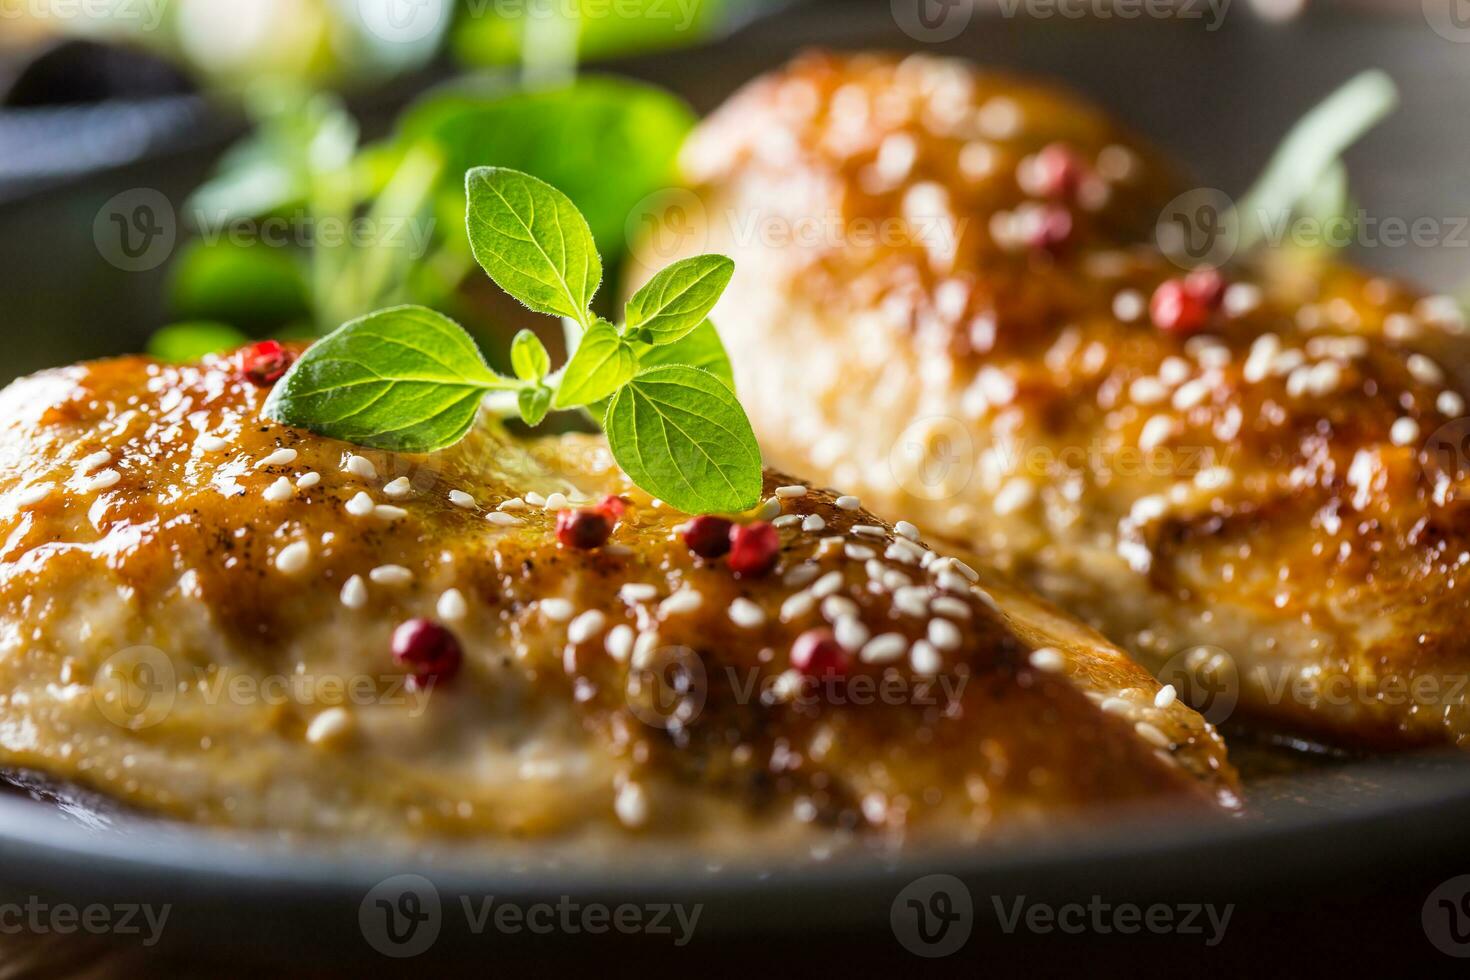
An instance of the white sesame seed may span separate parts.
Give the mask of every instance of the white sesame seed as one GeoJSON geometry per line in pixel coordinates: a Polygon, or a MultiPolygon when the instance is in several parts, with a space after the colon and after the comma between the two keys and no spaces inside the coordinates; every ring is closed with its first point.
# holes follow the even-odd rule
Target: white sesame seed
{"type": "Polygon", "coordinates": [[[275,466],[286,466],[295,462],[300,454],[294,449],[282,448],[276,450],[256,463],[254,468],[259,469],[275,466]]]}
{"type": "Polygon", "coordinates": [[[31,487],[20,493],[17,500],[18,506],[24,508],[36,505],[47,499],[55,489],[54,484],[48,483],[42,483],[31,487]]]}
{"type": "Polygon", "coordinates": [[[1036,497],[1036,486],[1028,477],[1018,476],[1010,479],[1002,486],[993,499],[992,506],[995,513],[1002,516],[1017,512],[1030,505],[1036,497]]]}
{"type": "Polygon", "coordinates": [[[288,575],[297,575],[305,571],[309,565],[311,557],[311,548],[308,542],[295,542],[282,548],[275,558],[276,568],[281,572],[288,575]]]}
{"type": "Polygon", "coordinates": [[[777,497],[785,499],[793,499],[805,496],[808,491],[807,487],[799,485],[789,485],[778,487],[775,492],[777,497]]]}
{"type": "Polygon", "coordinates": [[[842,551],[844,547],[844,542],[842,538],[834,536],[825,536],[818,541],[816,552],[816,557],[820,559],[832,556],[842,551]]]}
{"type": "Polygon", "coordinates": [[[977,583],[979,580],[979,575],[977,571],[964,562],[951,556],[949,560],[950,567],[964,577],[971,583],[977,583]]]}
{"type": "Polygon", "coordinates": [[[644,669],[651,666],[654,654],[659,647],[660,639],[658,631],[646,631],[638,634],[633,646],[631,662],[637,669],[644,669]]]}
{"type": "Polygon", "coordinates": [[[954,650],[959,648],[962,638],[960,630],[951,621],[944,619],[934,618],[929,621],[928,628],[928,641],[941,650],[954,650]]]}
{"type": "Polygon", "coordinates": [[[307,741],[312,744],[325,744],[339,739],[348,733],[352,726],[352,717],[343,707],[331,707],[317,714],[308,725],[305,734],[307,741]]]}
{"type": "Polygon", "coordinates": [[[645,583],[627,583],[622,586],[619,593],[624,602],[630,603],[649,602],[656,598],[658,594],[658,590],[654,585],[645,583]]]}
{"type": "Polygon", "coordinates": [[[1394,445],[1405,446],[1412,444],[1418,439],[1420,430],[1417,421],[1407,417],[1400,417],[1392,425],[1390,431],[1390,440],[1394,445]]]}
{"type": "Polygon", "coordinates": [[[353,575],[344,583],[339,596],[341,603],[349,609],[359,610],[365,607],[369,598],[367,587],[360,575],[353,575]]]}
{"type": "Polygon", "coordinates": [[[887,663],[895,661],[902,657],[908,648],[910,642],[900,633],[885,633],[870,640],[860,649],[859,658],[863,663],[887,663]]]}
{"type": "Polygon", "coordinates": [[[560,492],[554,492],[547,496],[544,505],[544,509],[553,511],[565,509],[569,506],[569,501],[565,494],[560,492]]]}
{"type": "Polygon", "coordinates": [[[369,573],[369,578],[376,584],[388,586],[402,586],[410,584],[413,580],[413,574],[408,568],[394,564],[390,564],[374,568],[369,573]]]}
{"type": "Polygon", "coordinates": [[[346,472],[364,479],[375,480],[378,474],[375,466],[370,460],[358,455],[349,455],[343,467],[346,472]]]}
{"type": "Polygon", "coordinates": [[[309,471],[304,473],[297,479],[296,486],[302,489],[310,489],[320,484],[322,479],[319,473],[313,471],[309,471]]]}
{"type": "Polygon", "coordinates": [[[108,489],[118,484],[121,480],[121,474],[115,470],[105,470],[83,481],[81,489],[85,492],[95,492],[108,489]]]}
{"type": "Polygon", "coordinates": [[[933,675],[939,673],[942,667],[942,658],[940,652],[930,641],[920,640],[914,643],[909,651],[910,663],[915,672],[924,675],[933,675]]]}
{"type": "Polygon", "coordinates": [[[1175,421],[1167,415],[1156,415],[1149,418],[1143,426],[1139,434],[1138,443],[1139,448],[1148,451],[1156,448],[1165,442],[1174,432],[1175,421]]]}
{"type": "Polygon", "coordinates": [[[408,515],[408,511],[400,507],[389,505],[377,505],[374,509],[373,514],[378,519],[390,521],[405,519],[408,515]]]}
{"type": "Polygon", "coordinates": [[[113,457],[110,452],[103,450],[91,454],[84,458],[77,464],[76,471],[77,475],[84,476],[89,474],[110,463],[113,457]]]}
{"type": "Polygon", "coordinates": [[[793,514],[783,515],[774,519],[771,523],[778,528],[783,528],[798,524],[802,519],[802,515],[793,514]]]}
{"type": "Polygon", "coordinates": [[[359,492],[346,503],[345,508],[350,515],[357,517],[365,517],[370,515],[374,512],[376,505],[372,498],[365,492],[359,492]]]}
{"type": "Polygon", "coordinates": [[[674,593],[661,602],[659,606],[659,612],[662,617],[686,614],[695,611],[700,608],[703,602],[703,594],[693,589],[685,588],[674,593]]]}
{"type": "Polygon", "coordinates": [[[383,486],[383,493],[387,496],[394,499],[403,499],[410,495],[413,489],[411,481],[406,477],[400,477],[383,486]]]}
{"type": "Polygon", "coordinates": [[[817,565],[809,563],[803,563],[792,568],[783,575],[783,584],[792,588],[800,588],[808,584],[818,576],[820,569],[817,565]]]}
{"type": "Polygon", "coordinates": [[[1226,290],[1222,298],[1222,306],[1226,314],[1231,317],[1238,317],[1249,313],[1259,306],[1262,299],[1262,293],[1258,286],[1248,283],[1232,283],[1226,290]]]}
{"type": "Polygon", "coordinates": [[[924,616],[928,614],[928,603],[929,593],[926,588],[913,586],[907,586],[896,589],[893,593],[893,607],[906,615],[915,616],[924,616]]]}
{"type": "Polygon", "coordinates": [[[1172,398],[1172,405],[1177,410],[1184,411],[1201,404],[1210,394],[1211,386],[1209,382],[1202,378],[1196,378],[1185,383],[1176,390],[1172,398]]]}
{"type": "Polygon", "coordinates": [[[912,565],[921,563],[926,552],[920,547],[907,539],[900,538],[894,540],[885,551],[884,557],[891,560],[896,560],[902,563],[912,565]]]}
{"type": "Polygon", "coordinates": [[[267,501],[275,503],[283,502],[291,499],[294,494],[291,482],[285,477],[280,477],[263,492],[263,496],[267,501]]]}
{"type": "Polygon", "coordinates": [[[441,595],[436,605],[436,611],[440,618],[448,622],[461,622],[468,616],[468,604],[463,594],[459,589],[450,588],[441,595]]]}
{"type": "Polygon", "coordinates": [[[851,616],[838,618],[833,624],[834,639],[845,649],[853,651],[861,650],[868,641],[871,634],[865,624],[855,617],[851,616]]]}
{"type": "Polygon", "coordinates": [[[497,511],[519,511],[527,509],[527,505],[526,501],[519,497],[514,497],[501,502],[497,507],[497,511]]]}
{"type": "Polygon", "coordinates": [[[546,503],[546,498],[538,492],[532,491],[524,494],[524,501],[531,506],[544,507],[546,503]]]}
{"type": "Polygon", "coordinates": [[[1428,385],[1435,385],[1442,384],[1444,380],[1444,374],[1440,367],[1431,359],[1423,354],[1413,353],[1407,358],[1406,363],[1407,368],[1416,381],[1428,385]]]}
{"type": "Polygon", "coordinates": [[[738,597],[731,602],[728,613],[729,617],[735,624],[744,628],[753,628],[762,625],[765,620],[765,613],[761,606],[744,597],[738,597]]]}
{"type": "Polygon", "coordinates": [[[931,611],[936,614],[963,620],[968,620],[972,617],[970,607],[961,600],[952,596],[942,595],[933,598],[930,602],[931,611]]]}
{"type": "Polygon", "coordinates": [[[782,622],[790,622],[807,614],[816,606],[816,599],[809,592],[803,591],[789,596],[782,604],[779,615],[782,622]]]}
{"type": "Polygon", "coordinates": [[[1131,715],[1136,707],[1129,701],[1118,697],[1110,696],[1103,699],[1099,706],[1102,711],[1112,714],[1123,715],[1131,715]]]}
{"type": "Polygon", "coordinates": [[[912,579],[897,569],[885,569],[881,577],[881,585],[890,591],[895,591],[912,586],[912,579]]]}
{"type": "Polygon", "coordinates": [[[841,588],[844,582],[844,574],[840,571],[833,571],[824,575],[810,587],[811,594],[818,599],[831,595],[841,588]]]}
{"type": "Polygon", "coordinates": [[[847,558],[856,561],[867,561],[877,559],[877,552],[872,548],[865,545],[853,543],[847,543],[844,547],[844,552],[847,558]]]}
{"type": "Polygon", "coordinates": [[[1051,672],[1059,672],[1065,669],[1066,663],[1064,655],[1058,650],[1052,647],[1041,647],[1031,653],[1028,658],[1031,666],[1039,670],[1051,672]]]}
{"type": "Polygon", "coordinates": [[[1168,396],[1168,389],[1157,378],[1146,376],[1135,379],[1129,386],[1129,396],[1134,403],[1141,405],[1148,405],[1160,403],[1168,396]]]}
{"type": "Polygon", "coordinates": [[[542,614],[545,618],[553,622],[565,622],[571,619],[575,611],[572,601],[564,598],[552,597],[540,600],[539,606],[542,614]]]}
{"type": "Polygon", "coordinates": [[[1457,417],[1461,416],[1465,410],[1465,400],[1457,392],[1449,390],[1441,391],[1436,400],[1436,407],[1444,415],[1457,417]]]}
{"type": "Polygon", "coordinates": [[[936,582],[939,587],[947,591],[962,593],[968,589],[969,583],[963,576],[949,571],[941,571],[936,576],[936,582]]]}
{"type": "Polygon", "coordinates": [[[826,524],[825,520],[820,515],[814,514],[808,514],[802,520],[801,527],[804,532],[815,533],[825,530],[826,524]]]}
{"type": "Polygon", "coordinates": [[[614,807],[617,816],[624,825],[630,828],[639,828],[646,822],[648,815],[648,803],[646,795],[639,784],[630,782],[623,785],[616,796],[614,807]]]}
{"type": "Polygon", "coordinates": [[[887,532],[883,527],[874,525],[855,525],[850,529],[852,534],[874,537],[887,537],[887,532]]]}
{"type": "Polygon", "coordinates": [[[760,507],[755,516],[756,520],[770,521],[780,514],[782,509],[780,499],[773,497],[766,500],[760,507]]]}
{"type": "Polygon", "coordinates": [[[844,617],[856,617],[859,613],[859,608],[856,602],[846,596],[834,595],[829,595],[821,602],[821,611],[823,618],[831,622],[844,617]]]}
{"type": "Polygon", "coordinates": [[[900,520],[895,525],[895,530],[905,538],[911,541],[918,541],[920,537],[920,532],[917,526],[906,520],[900,520]]]}
{"type": "Polygon", "coordinates": [[[486,515],[486,520],[490,523],[504,527],[518,526],[524,523],[521,519],[515,517],[509,513],[499,512],[491,512],[486,515]]]}
{"type": "Polygon", "coordinates": [[[1171,742],[1163,732],[1151,723],[1144,721],[1136,722],[1134,727],[1136,732],[1147,741],[1161,748],[1171,748],[1171,742]]]}
{"type": "Polygon", "coordinates": [[[1126,289],[1118,292],[1114,297],[1112,303],[1112,311],[1115,318],[1124,323],[1130,323],[1140,319],[1146,308],[1146,300],[1138,290],[1126,289]]]}
{"type": "Polygon", "coordinates": [[[1172,685],[1166,684],[1157,692],[1154,698],[1154,706],[1159,709],[1164,709],[1169,707],[1177,698],[1177,691],[1172,685]]]}
{"type": "Polygon", "coordinates": [[[229,444],[226,440],[217,436],[210,434],[203,434],[196,440],[196,444],[203,452],[214,453],[221,452],[228,448],[229,444]]]}
{"type": "Polygon", "coordinates": [[[448,497],[452,505],[458,508],[465,509],[476,509],[478,506],[474,497],[466,492],[457,489],[449,490],[448,497]]]}
{"type": "Polygon", "coordinates": [[[571,621],[567,629],[568,642],[575,644],[581,644],[602,633],[606,624],[606,617],[604,613],[595,609],[589,609],[571,621]]]}
{"type": "Polygon", "coordinates": [[[836,498],[835,505],[839,508],[844,510],[853,511],[860,509],[861,505],[861,501],[857,496],[849,495],[843,495],[836,498]]]}
{"type": "Polygon", "coordinates": [[[605,639],[605,647],[608,653],[615,661],[624,662],[629,658],[635,641],[635,635],[632,627],[626,624],[619,624],[610,630],[605,639]]]}

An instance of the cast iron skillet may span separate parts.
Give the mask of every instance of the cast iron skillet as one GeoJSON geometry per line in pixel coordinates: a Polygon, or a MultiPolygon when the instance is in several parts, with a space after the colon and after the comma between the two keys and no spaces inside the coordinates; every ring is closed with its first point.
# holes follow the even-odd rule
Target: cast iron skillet
{"type": "MultiPolygon", "coordinates": [[[[423,872],[445,902],[441,935],[424,957],[484,965],[488,949],[517,958],[547,947],[539,935],[471,935],[457,898],[494,895],[503,902],[700,902],[702,939],[743,945],[754,936],[785,951],[815,935],[861,936],[879,958],[897,951],[888,916],[900,889],[931,871],[956,875],[974,896],[976,935],[1001,935],[987,897],[1026,895],[1032,900],[1238,901],[1237,921],[1289,921],[1292,914],[1343,895],[1392,896],[1363,929],[1429,950],[1418,918],[1430,888],[1470,867],[1470,760],[1438,752],[1371,759],[1341,757],[1252,779],[1246,819],[1187,823],[1152,813],[1004,847],[769,866],[756,855],[719,869],[691,859],[613,868],[450,852],[398,857],[353,841],[308,846],[252,837],[234,838],[124,815],[96,819],[86,801],[0,796],[0,900],[33,895],[74,902],[153,902],[173,905],[165,942],[256,959],[324,964],[375,958],[358,921],[368,890],[397,873],[423,872]]],[[[1233,8],[1217,31],[1195,21],[1027,19],[978,14],[961,36],[930,49],[1058,78],[1103,103],[1182,159],[1211,186],[1238,193],[1300,112],[1361,67],[1385,67],[1403,90],[1404,109],[1348,155],[1358,201],[1371,214],[1413,217],[1470,215],[1470,123],[1470,64],[1466,49],[1430,30],[1416,8],[1400,19],[1325,14],[1285,27],[1265,27],[1233,8]]],[[[157,188],[177,203],[202,178],[220,147],[212,144],[92,177],[0,208],[0,305],[6,326],[5,376],[138,347],[161,318],[162,270],[125,274],[102,260],[93,242],[92,218],[111,195],[136,187],[157,188]]],[[[896,27],[888,2],[798,8],[714,46],[614,66],[673,88],[707,111],[742,81],[806,46],[921,48],[896,27]]],[[[1375,248],[1355,257],[1370,266],[1448,290],[1470,273],[1459,245],[1434,248],[1375,248]]],[[[558,935],[558,949],[594,942],[594,937],[558,935]]]]}

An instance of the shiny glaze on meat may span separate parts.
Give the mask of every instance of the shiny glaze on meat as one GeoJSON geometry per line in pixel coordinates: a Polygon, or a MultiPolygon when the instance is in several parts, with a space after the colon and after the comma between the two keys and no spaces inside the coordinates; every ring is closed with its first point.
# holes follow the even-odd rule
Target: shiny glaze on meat
{"type": "MultiPolygon", "coordinates": [[[[1235,779],[1215,731],[1181,702],[1154,707],[1160,685],[1113,647],[1039,602],[941,558],[820,489],[778,503],[787,514],[820,516],[820,531],[782,521],[780,564],[766,578],[735,579],[722,560],[696,559],[675,532],[685,519],[630,486],[597,436],[518,440],[488,419],[455,449],[427,457],[364,452],[262,419],[265,391],[241,378],[228,358],[178,367],[133,357],[58,369],[14,383],[0,399],[0,765],[38,770],[154,811],[209,823],[288,830],[524,838],[643,834],[753,846],[764,838],[803,842],[831,833],[969,840],[1086,805],[1166,796],[1199,808],[1233,804],[1235,779]],[[802,688],[788,661],[794,637],[845,610],[873,633],[898,633],[902,652],[893,662],[852,664],[873,687],[802,688]],[[446,622],[464,646],[463,669],[425,692],[407,691],[389,648],[393,628],[414,616],[446,622]],[[631,503],[609,546],[586,552],[561,546],[553,533],[557,492],[579,501],[624,494],[631,503]],[[704,677],[656,699],[652,678],[704,677]],[[731,620],[737,596],[760,612],[760,623],[731,620]],[[928,661],[910,662],[916,640],[937,630],[928,661]],[[343,603],[344,585],[364,578],[366,602],[343,603]],[[1029,655],[1046,644],[1061,654],[1039,670],[1029,655]],[[611,630],[627,625],[638,641],[610,642],[611,630]],[[359,495],[397,510],[363,512],[359,495]],[[450,490],[471,494],[474,506],[452,504],[450,490]],[[881,679],[896,696],[874,695],[881,679]]],[[[771,472],[767,490],[796,481],[771,472]]]]}
{"type": "Polygon", "coordinates": [[[1465,344],[1447,303],[1344,267],[1293,261],[1229,269],[1223,307],[1196,336],[1170,336],[1151,323],[1147,302],[1160,283],[1183,274],[1153,243],[1154,220],[1180,187],[1168,166],[1086,104],[1025,82],[938,58],[810,55],[748,87],[696,132],[684,160],[702,222],[682,250],[731,253],[738,276],[715,314],[768,459],[858,491],[877,512],[978,548],[1172,678],[1184,673],[1273,724],[1381,746],[1469,739],[1470,520],[1465,485],[1465,344]],[[1105,188],[1064,199],[1076,231],[1060,249],[1031,249],[1007,236],[1015,215],[1047,203],[1025,176],[1037,151],[1060,141],[1105,188]],[[737,232],[762,220],[843,228],[903,225],[909,238],[875,245],[843,233],[806,246],[737,232]]]}

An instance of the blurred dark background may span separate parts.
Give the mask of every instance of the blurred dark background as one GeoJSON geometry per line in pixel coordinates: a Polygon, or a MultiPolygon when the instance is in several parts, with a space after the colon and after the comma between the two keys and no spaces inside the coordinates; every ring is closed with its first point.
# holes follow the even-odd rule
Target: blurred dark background
{"type": "MultiPolygon", "coordinates": [[[[652,83],[702,114],[750,77],[810,45],[928,50],[1057,78],[1108,107],[1183,161],[1203,185],[1237,196],[1249,185],[1296,118],[1363,68],[1384,68],[1399,86],[1402,107],[1346,154],[1353,204],[1376,217],[1434,218],[1442,234],[1431,244],[1357,249],[1356,260],[1438,291],[1458,292],[1470,275],[1465,259],[1470,233],[1450,233],[1470,210],[1470,142],[1463,124],[1470,106],[1470,11],[1463,0],[1310,6],[1279,0],[1176,0],[1166,17],[1110,14],[1107,0],[994,0],[993,4],[913,0],[937,19],[917,21],[891,0],[630,0],[613,8],[601,0],[154,0],[105,0],[117,13],[103,22],[38,14],[50,8],[76,10],[69,0],[0,0],[0,267],[6,268],[10,375],[93,355],[143,349],[158,329],[176,321],[217,323],[222,305],[243,311],[222,335],[313,332],[389,293],[368,292],[356,305],[314,293],[320,270],[245,291],[210,293],[219,281],[246,281],[216,248],[205,258],[182,212],[205,181],[220,176],[222,154],[261,121],[260,90],[339,95],[360,135],[353,179],[379,183],[350,204],[364,210],[382,188],[385,152],[375,142],[394,133],[399,113],[435,87],[476,84],[507,93],[567,83],[577,73],[608,73],[652,83]],[[139,189],[156,192],[179,214],[177,234],[163,261],[122,268],[97,245],[100,216],[139,189]],[[404,3],[442,16],[396,28],[376,10],[404,3]],[[250,296],[286,297],[304,291],[299,310],[255,312],[241,307],[250,296]],[[548,17],[527,14],[538,1],[550,3],[548,17]]],[[[435,254],[442,296],[407,282],[393,296],[470,306],[479,301],[452,294],[456,259],[435,254]]],[[[611,212],[649,189],[625,180],[623,199],[600,202],[611,212]]],[[[503,311],[453,309],[475,328],[503,311]]],[[[255,273],[284,256],[251,254],[255,273]]],[[[201,342],[191,334],[175,347],[188,354],[201,342]]],[[[598,236],[615,261],[619,244],[598,236]]],[[[534,170],[523,154],[508,162],[534,170]]],[[[497,154],[492,140],[477,159],[497,154]]]]}

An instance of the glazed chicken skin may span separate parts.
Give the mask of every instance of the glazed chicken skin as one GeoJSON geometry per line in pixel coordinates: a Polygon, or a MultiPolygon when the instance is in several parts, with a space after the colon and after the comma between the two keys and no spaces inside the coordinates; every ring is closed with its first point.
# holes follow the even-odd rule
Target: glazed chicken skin
{"type": "Polygon", "coordinates": [[[229,357],[181,367],[129,357],[59,369],[16,382],[0,396],[0,541],[0,764],[90,788],[138,807],[196,821],[242,827],[440,837],[620,839],[634,833],[751,847],[752,841],[808,842],[821,836],[974,839],[1097,803],[1164,798],[1204,812],[1235,805],[1236,779],[1213,727],[1097,634],[871,516],[853,501],[768,473],[766,513],[780,541],[768,574],[732,575],[727,558],[697,558],[679,532],[687,520],[631,486],[598,436],[514,439],[487,417],[458,447],[429,457],[371,453],[267,421],[260,412],[269,392],[241,375],[229,357]],[[570,547],[556,533],[559,510],[617,506],[626,506],[606,544],[570,547]],[[434,645],[427,662],[394,645],[400,625],[422,618],[431,637],[452,636],[463,658],[434,645]],[[798,639],[828,628],[845,645],[793,664],[798,639]],[[845,675],[814,679],[817,663],[845,675]]]}
{"type": "MultiPolygon", "coordinates": [[[[737,277],[714,314],[767,459],[855,490],[878,513],[974,548],[1129,649],[1166,680],[1187,680],[1223,718],[1233,711],[1299,734],[1380,746],[1469,741],[1470,524],[1466,516],[1463,343],[1445,303],[1338,265],[1270,278],[1249,266],[1185,275],[1154,244],[1154,221],[1180,188],[1169,166],[1086,104],[1016,80],[931,56],[813,55],[748,86],[696,131],[682,160],[701,224],[679,242],[681,250],[723,252],[736,258],[737,277]],[[739,234],[739,229],[819,221],[830,228],[900,227],[908,237],[876,243],[842,233],[814,243],[739,234]]],[[[667,232],[644,246],[650,262],[676,258],[667,232]]]]}

